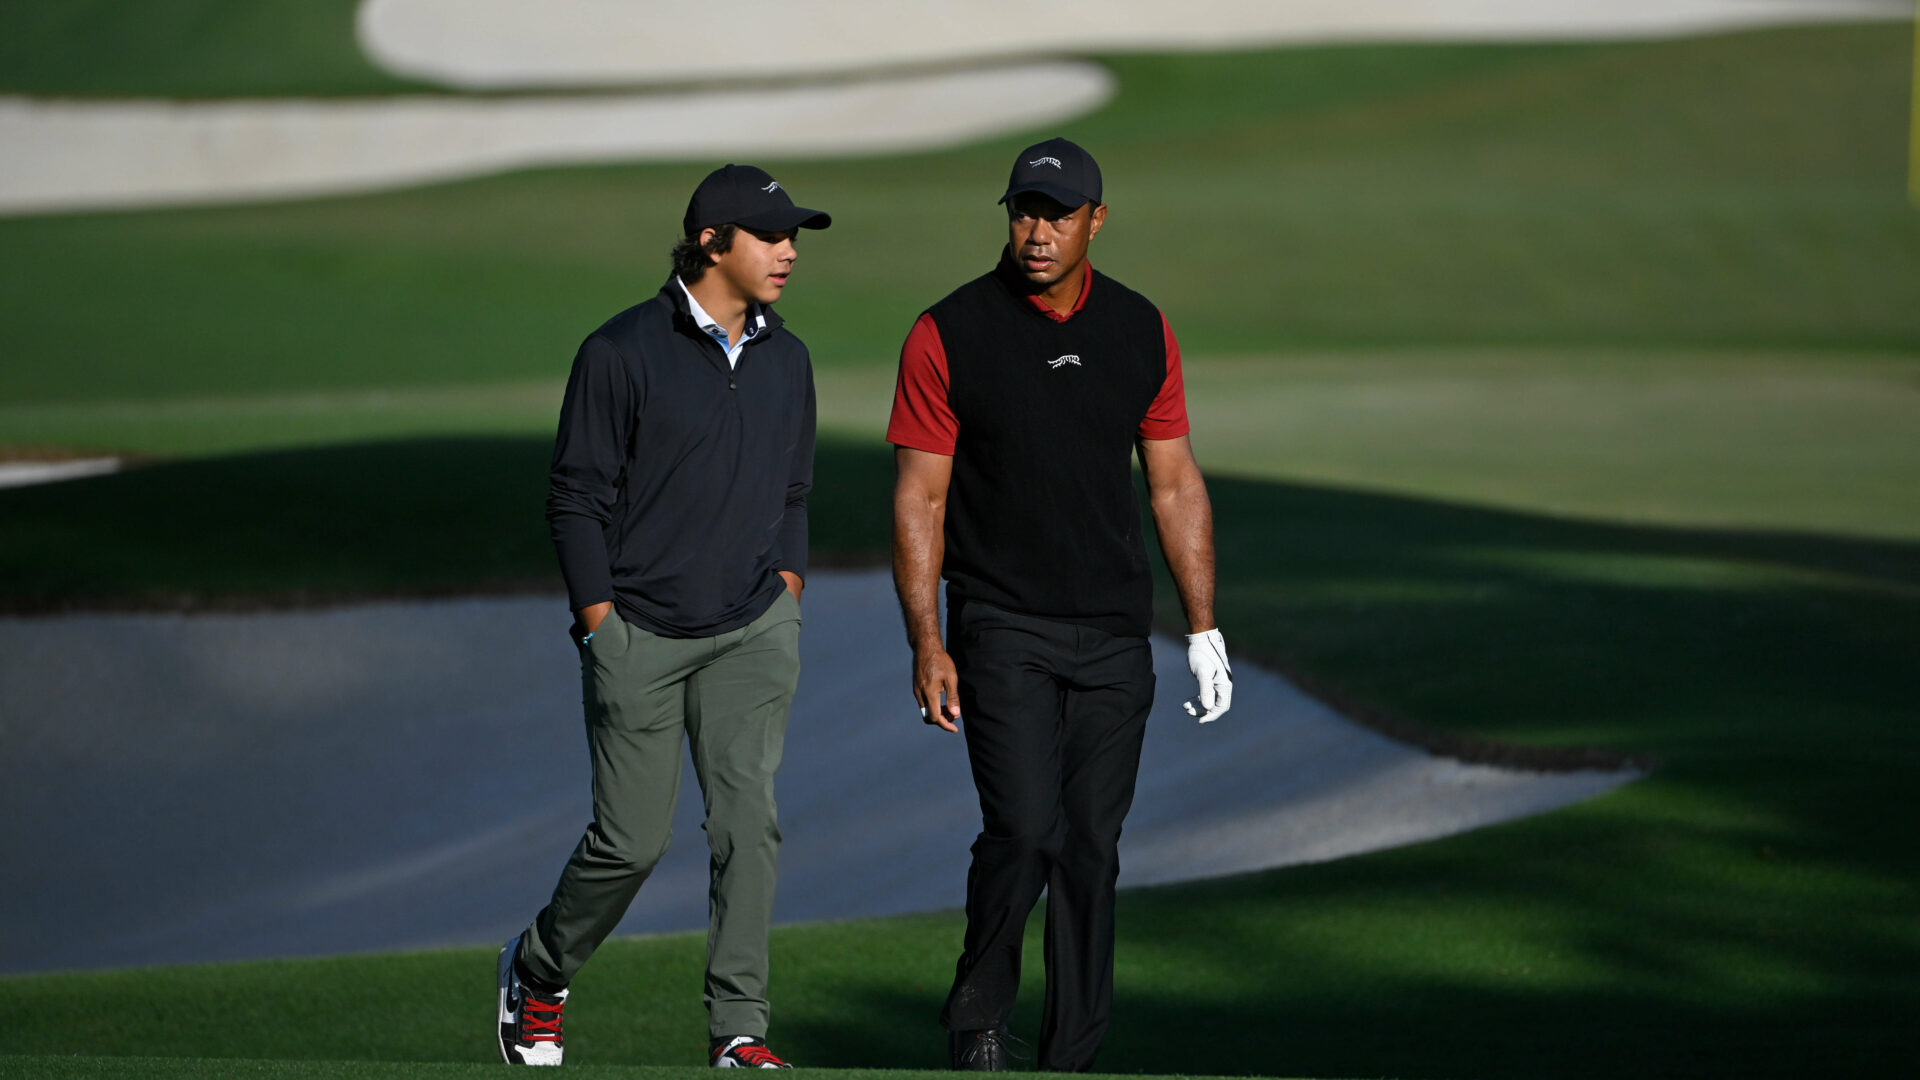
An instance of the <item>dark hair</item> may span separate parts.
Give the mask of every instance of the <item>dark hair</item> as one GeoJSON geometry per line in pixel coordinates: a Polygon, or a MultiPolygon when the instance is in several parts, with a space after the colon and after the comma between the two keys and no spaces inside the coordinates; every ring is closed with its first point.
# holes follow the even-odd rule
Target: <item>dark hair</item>
{"type": "Polygon", "coordinates": [[[724,254],[731,250],[738,226],[727,223],[713,227],[713,235],[704,245],[700,243],[700,231],[681,239],[675,244],[670,253],[674,273],[685,283],[692,284],[700,279],[711,264],[710,256],[724,254]]]}

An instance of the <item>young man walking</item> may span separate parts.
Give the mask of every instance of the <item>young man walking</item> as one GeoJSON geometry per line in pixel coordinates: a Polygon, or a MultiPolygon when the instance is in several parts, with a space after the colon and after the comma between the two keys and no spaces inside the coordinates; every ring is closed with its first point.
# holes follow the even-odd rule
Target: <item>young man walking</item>
{"type": "Polygon", "coordinates": [[[568,984],[620,919],[668,845],[685,738],[702,788],[712,873],[705,999],[710,1019],[709,1062],[719,1067],[786,1067],[767,1047],[768,936],[779,844],[773,788],[799,665],[800,594],[807,561],[807,512],[815,439],[815,401],[809,353],[772,309],[793,272],[797,229],[829,227],[829,215],[795,206],[778,181],[758,168],[730,164],[706,177],[691,197],[671,276],[656,296],[613,317],[587,338],[575,358],[561,412],[546,512],[575,615],[570,632],[581,656],[594,814],[543,911],[501,950],[498,966],[499,1048],[509,1064],[560,1065],[568,984]]]}
{"type": "Polygon", "coordinates": [[[1154,678],[1148,641],[1153,592],[1130,466],[1136,453],[1146,476],[1154,522],[1189,622],[1189,661],[1200,691],[1186,709],[1205,723],[1228,711],[1232,686],[1223,641],[1213,621],[1214,563],[1210,503],[1189,443],[1178,348],[1168,323],[1152,302],[1091,268],[1087,247],[1107,219],[1099,168],[1088,152],[1063,138],[1028,147],[1015,162],[1005,195],[1010,239],[995,269],[954,291],[919,317],[904,345],[888,439],[896,448],[894,574],[914,659],[914,690],[924,720],[952,733],[961,723],[984,818],[968,876],[965,943],[942,1015],[954,1069],[997,1071],[1007,1068],[1007,1023],[1018,987],[1024,922],[1044,888],[1047,892],[1044,1014],[1038,1047],[1040,1068],[1065,1072],[1090,1069],[1108,1024],[1112,995],[1117,840],[1132,798],[1154,678]],[[943,645],[937,613],[938,577],[947,580],[947,634],[943,645]]]}

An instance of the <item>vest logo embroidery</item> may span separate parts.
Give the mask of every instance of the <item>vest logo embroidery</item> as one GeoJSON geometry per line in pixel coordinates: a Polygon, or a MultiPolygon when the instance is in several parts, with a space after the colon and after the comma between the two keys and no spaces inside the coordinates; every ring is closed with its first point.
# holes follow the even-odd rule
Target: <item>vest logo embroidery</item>
{"type": "Polygon", "coordinates": [[[1081,358],[1076,354],[1066,354],[1048,362],[1049,369],[1058,369],[1069,364],[1076,366],[1082,366],[1081,358]]]}

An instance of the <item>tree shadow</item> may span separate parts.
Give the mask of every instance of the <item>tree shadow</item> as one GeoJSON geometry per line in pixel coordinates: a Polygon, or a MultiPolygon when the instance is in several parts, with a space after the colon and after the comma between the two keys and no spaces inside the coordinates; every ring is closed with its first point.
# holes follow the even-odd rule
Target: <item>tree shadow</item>
{"type": "MultiPolygon", "coordinates": [[[[88,480],[0,491],[0,610],[19,612],[85,609],[237,609],[334,603],[374,597],[440,595],[561,588],[544,512],[551,439],[529,437],[445,437],[357,443],[151,464],[88,480]]],[[[811,518],[818,565],[877,564],[886,561],[892,457],[868,445],[825,440],[819,449],[811,518]]]]}

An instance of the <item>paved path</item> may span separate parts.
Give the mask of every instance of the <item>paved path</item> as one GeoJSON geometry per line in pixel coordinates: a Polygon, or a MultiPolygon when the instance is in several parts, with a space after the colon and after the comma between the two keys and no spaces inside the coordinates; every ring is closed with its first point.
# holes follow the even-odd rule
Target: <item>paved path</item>
{"type": "MultiPolygon", "coordinates": [[[[91,615],[0,619],[0,757],[11,775],[0,789],[0,924],[32,928],[0,951],[0,972],[168,963],[498,942],[538,909],[589,814],[577,658],[562,633],[563,598],[523,597],[399,603],[254,615],[91,615]]],[[[1178,645],[1155,642],[1160,684],[1135,808],[1123,840],[1123,886],[1205,877],[1325,859],[1438,837],[1563,806],[1633,780],[1633,772],[1527,773],[1436,759],[1345,721],[1274,674],[1240,663],[1234,711],[1202,728],[1178,710],[1191,688],[1178,645]]],[[[780,780],[784,865],[777,915],[784,923],[957,908],[977,815],[961,739],[923,726],[904,688],[908,659],[885,572],[817,573],[807,593],[802,682],[780,780]]],[[[621,926],[624,933],[704,927],[706,856],[690,769],[669,854],[621,926]]]]}

